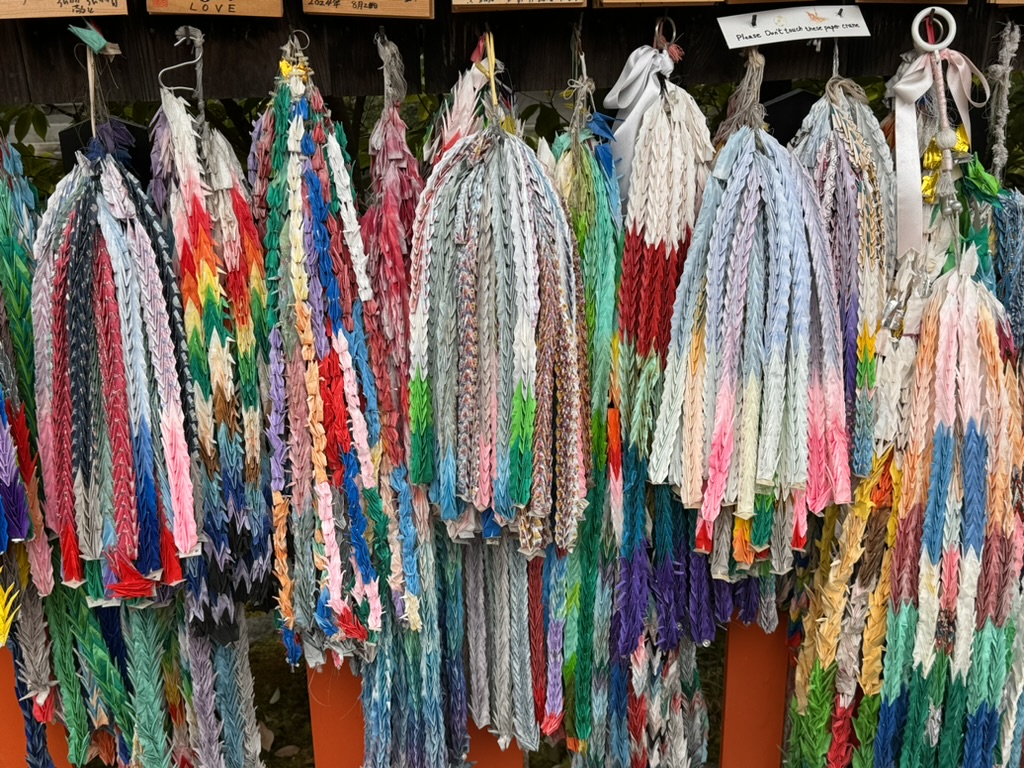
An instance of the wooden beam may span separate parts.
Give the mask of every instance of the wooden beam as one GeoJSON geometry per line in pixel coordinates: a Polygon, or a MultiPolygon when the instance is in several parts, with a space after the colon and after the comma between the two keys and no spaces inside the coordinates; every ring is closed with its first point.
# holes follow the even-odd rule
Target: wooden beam
{"type": "MultiPolygon", "coordinates": [[[[464,68],[479,36],[488,25],[495,34],[498,55],[506,64],[510,79],[519,90],[561,90],[571,75],[570,43],[573,24],[582,16],[589,71],[599,88],[611,87],[631,50],[651,41],[656,17],[667,12],[675,19],[685,54],[675,78],[685,85],[736,81],[741,73],[741,57],[726,48],[715,22],[723,7],[623,8],[558,9],[533,7],[500,12],[451,13],[451,0],[437,0],[434,20],[388,20],[303,14],[301,0],[285,0],[282,19],[210,17],[199,20],[206,37],[206,93],[211,99],[266,95],[272,88],[280,47],[292,29],[304,29],[311,37],[310,55],[319,86],[326,96],[377,95],[383,88],[373,37],[382,23],[404,56],[410,91],[446,92],[464,68]]],[[[86,87],[85,71],[75,58],[75,41],[67,31],[68,20],[0,20],[0,103],[65,103],[83,100],[86,87]]],[[[182,50],[174,48],[174,32],[184,17],[148,15],[143,0],[129,0],[129,16],[97,19],[107,39],[120,44],[124,54],[103,70],[102,83],[110,101],[150,101],[158,99],[156,73],[162,67],[182,61],[182,50]]],[[[889,75],[895,71],[901,53],[911,49],[909,25],[919,6],[911,4],[870,4],[862,8],[874,37],[841,42],[842,72],[850,76],[889,75]]],[[[1024,18],[1024,11],[973,0],[952,10],[961,32],[955,46],[982,68],[994,59],[993,40],[1002,21],[1009,17],[1024,18]]],[[[831,53],[797,42],[766,46],[766,80],[823,79],[831,75],[831,53]]],[[[753,13],[770,6],[742,6],[753,13]]]]}

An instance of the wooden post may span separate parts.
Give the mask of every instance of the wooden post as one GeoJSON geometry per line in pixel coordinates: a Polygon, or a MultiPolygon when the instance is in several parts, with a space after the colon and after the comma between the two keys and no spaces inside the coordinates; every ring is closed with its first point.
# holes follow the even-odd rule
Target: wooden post
{"type": "Polygon", "coordinates": [[[736,620],[729,625],[726,651],[722,741],[720,768],[779,768],[781,764],[790,653],[786,641],[786,624],[783,616],[776,631],[769,636],[756,626],[746,627],[736,620]]]}
{"type": "MultiPolygon", "coordinates": [[[[736,621],[730,625],[727,637],[721,768],[779,768],[781,761],[789,662],[785,623],[781,622],[775,634],[767,635],[757,626],[745,627],[736,621]]],[[[347,669],[326,668],[319,672],[308,671],[309,703],[316,768],[358,768],[362,765],[363,719],[360,701],[360,681],[347,669]]],[[[0,765],[18,765],[24,760],[25,742],[22,716],[15,697],[13,660],[9,651],[0,649],[0,765]]],[[[504,752],[500,750],[493,735],[470,726],[471,746],[469,760],[489,768],[524,768],[523,755],[514,745],[504,752]]],[[[62,726],[52,724],[48,729],[49,747],[57,768],[68,768],[66,735],[62,726]]]]}
{"type": "MultiPolygon", "coordinates": [[[[361,768],[363,755],[363,718],[360,700],[360,681],[352,675],[347,667],[340,670],[326,666],[320,672],[308,670],[310,715],[312,727],[315,764],[316,768],[361,768]]],[[[468,760],[486,768],[524,768],[523,754],[514,744],[505,751],[501,751],[494,736],[476,728],[470,724],[470,752],[468,760]]]]}
{"type": "MultiPolygon", "coordinates": [[[[0,765],[5,766],[24,765],[26,751],[26,742],[23,717],[15,695],[15,674],[12,653],[7,649],[0,649],[0,765]]],[[[66,735],[63,726],[51,723],[47,728],[48,746],[56,768],[70,768],[67,758],[68,751],[66,735]]]]}

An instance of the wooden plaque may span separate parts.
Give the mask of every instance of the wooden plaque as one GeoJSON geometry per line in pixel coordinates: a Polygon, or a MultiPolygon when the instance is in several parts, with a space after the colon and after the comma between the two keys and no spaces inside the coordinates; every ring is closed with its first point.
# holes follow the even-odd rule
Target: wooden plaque
{"type": "MultiPolygon", "coordinates": [[[[452,0],[452,10],[456,12],[465,11],[502,10],[530,8],[585,8],[588,0],[452,0]]],[[[664,5],[664,2],[659,2],[658,5],[664,5]]]]}
{"type": "MultiPolygon", "coordinates": [[[[733,5],[738,4],[742,5],[759,4],[763,4],[763,0],[724,0],[725,3],[733,5]]],[[[772,0],[772,4],[778,6],[784,5],[788,7],[792,7],[805,4],[799,0],[796,2],[791,3],[784,0],[772,0]]],[[[765,13],[769,12],[767,9],[765,13]]]]}
{"type": "Polygon", "coordinates": [[[128,15],[128,0],[0,0],[0,19],[42,18],[59,17],[128,15]]]}
{"type": "MultiPolygon", "coordinates": [[[[660,7],[663,6],[686,6],[690,7],[707,6],[717,4],[727,0],[593,0],[594,7],[615,8],[641,7],[654,6],[660,7]]],[[[755,0],[761,2],[764,0],[755,0]]]]}
{"type": "Polygon", "coordinates": [[[433,19],[434,14],[434,0],[303,0],[303,7],[306,13],[311,14],[380,17],[433,19]]]}
{"type": "MultiPolygon", "coordinates": [[[[855,0],[859,3],[872,4],[879,3],[923,6],[936,4],[927,0],[855,0]]],[[[943,0],[942,5],[967,5],[969,0],[943,0]]]]}
{"type": "Polygon", "coordinates": [[[153,14],[169,14],[248,17],[281,17],[283,13],[283,0],[147,0],[147,10],[153,14]]]}

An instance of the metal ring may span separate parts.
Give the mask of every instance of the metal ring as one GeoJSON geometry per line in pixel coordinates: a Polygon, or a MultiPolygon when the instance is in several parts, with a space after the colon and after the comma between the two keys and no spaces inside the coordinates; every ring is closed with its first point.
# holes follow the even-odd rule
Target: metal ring
{"type": "Polygon", "coordinates": [[[311,42],[311,38],[305,30],[299,29],[295,29],[292,34],[293,38],[295,36],[297,43],[299,35],[302,35],[305,39],[305,45],[298,44],[299,50],[306,51],[310,46],[311,42]]]}
{"type": "Polygon", "coordinates": [[[957,31],[956,21],[949,11],[941,7],[926,7],[915,16],[911,32],[912,39],[916,48],[921,52],[930,53],[939,51],[949,48],[955,38],[957,31]],[[921,38],[920,28],[925,19],[930,16],[935,16],[945,30],[945,34],[939,42],[930,43],[921,38]]]}
{"type": "Polygon", "coordinates": [[[673,44],[677,37],[677,29],[673,19],[670,17],[665,16],[657,18],[654,36],[654,43],[653,47],[658,50],[662,50],[669,45],[673,44]],[[671,25],[672,33],[671,39],[664,37],[664,25],[666,21],[671,25]]]}

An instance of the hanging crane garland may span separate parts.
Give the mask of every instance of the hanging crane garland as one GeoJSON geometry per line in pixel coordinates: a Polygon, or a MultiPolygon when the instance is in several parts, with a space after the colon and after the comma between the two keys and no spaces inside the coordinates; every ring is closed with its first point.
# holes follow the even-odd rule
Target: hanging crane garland
{"type": "Polygon", "coordinates": [[[198,543],[171,324],[182,319],[175,286],[166,283],[171,258],[158,223],[137,182],[99,142],[115,149],[122,146],[117,123],[102,127],[91,156],[83,156],[49,203],[36,242],[36,274],[33,285],[33,316],[36,344],[36,394],[42,474],[47,493],[48,526],[59,534],[64,582],[73,587],[83,584],[93,600],[154,596],[157,583],[174,584],[182,579],[179,557],[195,556],[198,543]],[[160,437],[154,442],[152,425],[159,423],[160,437]],[[161,406],[156,423],[153,418],[153,402],[161,406]],[[113,454],[132,460],[112,462],[113,454]]]}
{"type": "MultiPolygon", "coordinates": [[[[151,196],[172,234],[180,280],[196,414],[193,476],[199,484],[204,537],[202,556],[187,559],[186,638],[183,645],[193,677],[193,705],[198,715],[194,728],[204,761],[222,753],[227,768],[240,764],[259,742],[246,643],[240,637],[245,601],[264,602],[270,575],[270,527],[265,491],[266,477],[263,459],[263,402],[267,387],[265,304],[266,292],[262,249],[255,229],[241,168],[225,138],[206,124],[203,112],[193,119],[184,100],[163,87],[161,108],[153,123],[151,196]]],[[[164,635],[171,627],[148,611],[130,611],[131,645],[144,660],[136,666],[135,678],[159,667],[164,635]]],[[[153,721],[163,704],[154,682],[135,689],[148,695],[145,723],[153,721]]],[[[168,753],[159,731],[153,726],[145,751],[147,755],[168,753]]],[[[199,31],[183,28],[178,39],[189,35],[201,61],[203,38],[199,31]]]]}
{"type": "MultiPolygon", "coordinates": [[[[599,754],[605,749],[603,736],[607,715],[607,695],[594,690],[608,685],[600,670],[607,671],[614,579],[611,569],[618,564],[614,556],[602,562],[602,546],[612,527],[607,515],[608,409],[612,362],[612,340],[616,314],[616,282],[622,234],[618,184],[615,179],[607,119],[590,111],[595,83],[587,77],[583,52],[578,55],[582,74],[573,84],[574,110],[568,131],[557,138],[553,145],[549,171],[568,210],[580,255],[590,389],[590,483],[588,493],[588,511],[580,529],[578,544],[568,558],[565,573],[565,604],[564,649],[549,642],[548,675],[557,674],[564,678],[565,728],[569,746],[580,753],[599,754]],[[592,734],[597,735],[594,747],[589,744],[592,734]]],[[[554,552],[554,557],[567,557],[564,553],[554,552]]],[[[553,581],[552,590],[560,587],[553,581]]]]}
{"type": "Polygon", "coordinates": [[[391,562],[387,546],[387,523],[378,489],[374,459],[381,433],[375,380],[367,344],[368,315],[376,310],[354,203],[342,129],[331,121],[299,41],[293,37],[284,47],[272,104],[257,123],[250,162],[255,216],[267,253],[270,390],[269,431],[275,562],[274,569],[280,585],[278,602],[291,661],[298,662],[298,639],[311,666],[322,664],[328,649],[339,659],[374,641],[381,628],[382,609],[378,568],[391,562]],[[343,499],[341,520],[335,520],[334,493],[343,499]],[[339,542],[338,523],[349,535],[339,542]],[[295,560],[289,563],[289,540],[295,560]]]}
{"type": "Polygon", "coordinates": [[[265,343],[265,327],[261,314],[265,298],[262,257],[237,163],[223,136],[199,125],[200,137],[183,100],[165,89],[153,131],[154,202],[169,222],[182,275],[181,286],[195,400],[199,461],[195,474],[203,476],[200,494],[206,539],[204,557],[189,560],[190,620],[206,632],[222,630],[226,640],[233,640],[235,603],[253,598],[258,602],[266,591],[269,574],[269,524],[263,490],[261,393],[265,388],[266,364],[257,358],[259,342],[265,343]]]}
{"type": "MultiPolygon", "coordinates": [[[[635,766],[657,759],[674,766],[701,760],[707,725],[697,678],[693,643],[679,628],[694,616],[686,616],[683,574],[689,571],[687,536],[674,531],[674,520],[685,517],[666,485],[653,488],[653,505],[648,509],[646,484],[672,314],[672,292],[689,257],[694,223],[713,151],[706,121],[690,94],[664,79],[682,53],[663,39],[658,48],[642,47],[632,57],[604,104],[640,115],[629,180],[619,305],[616,384],[612,384],[614,418],[621,431],[610,442],[609,461],[611,514],[620,550],[620,577],[614,600],[617,635],[611,639],[617,666],[630,662],[629,686],[612,684],[612,752],[622,755],[622,722],[628,721],[630,762],[635,766]],[[624,102],[636,81],[655,82],[654,98],[641,108],[624,102]],[[685,730],[670,735],[665,730],[673,709],[688,711],[685,730]]],[[[697,570],[707,567],[701,559],[694,564],[697,570]]],[[[702,573],[692,581],[700,585],[702,573]]]]}
{"type": "Polygon", "coordinates": [[[1008,582],[1019,569],[1019,547],[1012,543],[1014,516],[1009,493],[1011,463],[1015,460],[1009,434],[1020,432],[1008,396],[1019,397],[1015,386],[1010,390],[999,344],[1005,333],[1003,310],[986,288],[971,279],[979,266],[972,246],[962,255],[959,266],[939,279],[924,314],[916,372],[892,577],[892,613],[889,618],[882,694],[875,751],[876,764],[891,765],[904,753],[910,761],[936,755],[942,765],[975,751],[982,765],[991,763],[1007,661],[1005,624],[1013,591],[1008,582]],[[942,726],[938,734],[912,730],[933,708],[942,708],[942,726]],[[905,718],[909,728],[901,738],[895,725],[905,718]]]}
{"type": "MultiPolygon", "coordinates": [[[[454,142],[434,169],[421,198],[413,234],[411,309],[411,365],[412,481],[431,484],[431,496],[453,536],[472,535],[477,529],[498,545],[486,549],[489,622],[496,632],[490,666],[490,718],[502,744],[515,736],[523,748],[536,748],[539,725],[547,732],[560,724],[562,706],[560,681],[550,677],[543,715],[539,715],[531,679],[527,555],[539,554],[550,541],[563,550],[572,549],[585,503],[585,487],[578,327],[577,260],[561,204],[540,163],[521,139],[504,131],[499,124],[493,44],[488,37],[486,49],[491,90],[487,126],[454,142]],[[521,551],[509,550],[514,535],[521,551]]],[[[450,691],[460,682],[446,670],[446,682],[450,691]]],[[[480,643],[472,641],[470,655],[481,652],[480,643]]],[[[473,113],[472,105],[451,114],[473,113]]]]}
{"type": "Polygon", "coordinates": [[[4,515],[3,525],[7,538],[6,553],[0,573],[4,592],[0,593],[0,633],[13,654],[16,691],[26,729],[26,764],[31,768],[52,768],[45,723],[53,717],[57,696],[51,693],[50,646],[40,594],[49,594],[54,587],[50,547],[40,507],[35,434],[33,334],[31,312],[32,249],[36,226],[36,192],[25,179],[20,154],[5,139],[0,141],[0,326],[0,387],[3,397],[4,442],[10,437],[14,453],[5,455],[4,471],[8,476],[2,496],[4,515]],[[25,544],[17,544],[18,503],[19,492],[9,475],[12,468],[24,490],[28,527],[24,534],[25,544]]]}
{"type": "Polygon", "coordinates": [[[652,478],[679,487],[685,505],[700,507],[695,546],[711,553],[712,576],[726,580],[768,559],[773,569],[784,573],[791,565],[789,549],[806,547],[806,512],[820,513],[830,504],[851,501],[836,278],[814,189],[794,159],[761,128],[763,112],[755,101],[764,59],[755,50],[748,53],[748,69],[719,135],[724,142],[706,191],[691,246],[691,257],[679,283],[664,392],[652,454],[652,478]]]}
{"type": "Polygon", "coordinates": [[[861,88],[835,74],[826,87],[826,95],[815,104],[792,144],[794,153],[813,178],[823,209],[825,230],[838,273],[839,305],[843,335],[843,361],[847,423],[851,437],[852,473],[861,479],[854,492],[854,504],[844,519],[839,536],[838,555],[825,582],[816,587],[798,666],[789,759],[795,764],[820,764],[827,756],[832,763],[850,759],[852,752],[852,720],[860,666],[859,641],[869,619],[869,603],[882,575],[886,530],[892,505],[891,440],[887,440],[877,413],[881,365],[879,350],[890,342],[883,320],[895,249],[895,179],[888,147],[861,88]]]}
{"type": "MultiPolygon", "coordinates": [[[[387,537],[391,554],[391,567],[388,579],[391,600],[385,604],[380,644],[372,661],[363,670],[363,703],[366,719],[364,758],[366,765],[384,768],[407,754],[413,744],[424,740],[420,688],[422,656],[422,634],[437,633],[436,624],[426,631],[420,605],[423,601],[418,550],[424,548],[417,539],[416,516],[429,514],[424,491],[409,485],[407,461],[409,446],[409,326],[408,317],[410,245],[417,201],[423,188],[416,161],[406,145],[406,127],[399,112],[406,90],[402,61],[397,47],[380,32],[375,41],[384,66],[385,107],[370,137],[372,203],[363,216],[361,224],[370,274],[379,309],[379,326],[368,330],[370,353],[380,396],[381,446],[379,485],[388,526],[387,537]]],[[[425,586],[433,592],[434,584],[425,586]]]]}
{"type": "MultiPolygon", "coordinates": [[[[13,467],[8,459],[4,465],[4,482],[14,496],[19,496],[13,484],[12,470],[16,469],[24,486],[29,527],[25,531],[13,530],[10,521],[7,527],[8,539],[24,539],[30,565],[31,578],[40,594],[46,596],[54,588],[50,545],[45,531],[40,496],[34,380],[33,331],[31,306],[33,258],[32,249],[36,226],[36,193],[24,178],[21,156],[4,140],[0,145],[0,211],[4,212],[0,222],[0,328],[3,353],[1,378],[4,394],[4,425],[14,444],[16,463],[13,467]]],[[[17,519],[19,515],[15,498],[4,496],[4,509],[8,521],[17,519]]],[[[15,530],[23,524],[18,520],[15,530]]]]}

